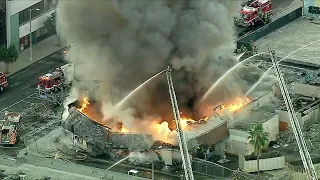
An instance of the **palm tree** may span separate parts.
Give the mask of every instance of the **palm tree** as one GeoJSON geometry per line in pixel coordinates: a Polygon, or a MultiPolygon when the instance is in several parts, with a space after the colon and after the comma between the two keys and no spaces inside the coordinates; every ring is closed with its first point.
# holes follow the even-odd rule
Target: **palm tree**
{"type": "Polygon", "coordinates": [[[259,159],[261,155],[263,150],[267,145],[267,144],[269,141],[268,136],[269,138],[269,133],[264,131],[264,128],[262,124],[256,124],[247,132],[249,133],[248,140],[249,138],[249,142],[254,148],[254,153],[257,158],[257,166],[258,174],[260,174],[259,159]]]}

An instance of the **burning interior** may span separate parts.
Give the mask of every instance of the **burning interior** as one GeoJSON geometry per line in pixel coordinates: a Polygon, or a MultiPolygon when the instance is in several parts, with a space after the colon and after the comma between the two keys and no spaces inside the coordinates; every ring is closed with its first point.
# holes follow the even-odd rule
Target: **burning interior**
{"type": "MultiPolygon", "coordinates": [[[[175,122],[172,117],[170,120],[165,120],[161,118],[155,119],[152,118],[148,119],[137,119],[136,122],[141,124],[142,127],[148,129],[141,129],[126,127],[123,124],[122,120],[116,116],[113,118],[105,119],[101,110],[102,106],[101,102],[95,101],[90,101],[88,97],[85,97],[80,100],[76,101],[68,105],[71,110],[73,108],[83,116],[85,116],[93,122],[94,126],[98,126],[106,131],[107,131],[104,136],[108,137],[108,134],[148,134],[153,137],[148,137],[146,141],[150,141],[148,144],[152,144],[151,141],[154,141],[164,143],[168,143],[174,145],[178,144],[177,143],[175,128],[175,122]]],[[[194,134],[196,131],[199,136],[199,130],[204,129],[202,125],[203,123],[204,127],[208,121],[214,121],[216,120],[210,117],[218,116],[222,116],[226,113],[230,112],[234,112],[238,110],[250,102],[250,99],[246,98],[238,98],[235,100],[228,104],[223,104],[221,103],[216,106],[207,106],[204,113],[207,115],[200,119],[195,119],[193,116],[189,117],[182,112],[180,114],[180,118],[181,125],[186,134],[194,134]]],[[[69,117],[72,115],[70,113],[69,117]]],[[[167,112],[171,114],[171,112],[167,112]]]]}

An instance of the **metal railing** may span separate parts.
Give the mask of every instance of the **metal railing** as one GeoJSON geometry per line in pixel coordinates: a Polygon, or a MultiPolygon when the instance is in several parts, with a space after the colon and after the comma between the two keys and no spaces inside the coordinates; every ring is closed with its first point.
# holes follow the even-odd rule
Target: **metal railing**
{"type": "Polygon", "coordinates": [[[237,179],[242,179],[246,180],[257,179],[257,177],[253,175],[245,173],[241,171],[237,170],[233,170],[229,168],[223,166],[213,162],[207,161],[200,159],[194,158],[192,162],[193,168],[193,172],[204,175],[209,176],[220,179],[224,179],[228,178],[232,179],[235,174],[237,174],[239,178],[237,179]]]}

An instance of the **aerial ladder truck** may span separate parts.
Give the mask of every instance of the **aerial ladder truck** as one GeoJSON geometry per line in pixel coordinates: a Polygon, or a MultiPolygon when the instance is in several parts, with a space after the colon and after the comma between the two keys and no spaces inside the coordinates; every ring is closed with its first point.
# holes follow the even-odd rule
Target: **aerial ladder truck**
{"type": "Polygon", "coordinates": [[[174,119],[175,119],[177,135],[180,149],[181,156],[182,158],[184,171],[186,180],[194,180],[194,176],[193,175],[191,162],[185,137],[181,127],[180,118],[180,114],[177,101],[175,92],[172,79],[171,72],[172,71],[169,65],[166,71],[167,80],[169,89],[169,93],[173,110],[174,119]]]}
{"type": "Polygon", "coordinates": [[[270,56],[278,78],[280,89],[284,99],[286,107],[287,108],[290,121],[294,135],[296,139],[298,145],[299,151],[306,173],[309,180],[317,180],[317,175],[314,167],[308,150],[305,141],[300,125],[295,112],[292,104],[293,104],[291,100],[282,75],[280,71],[279,65],[277,61],[276,63],[275,56],[275,51],[270,49],[269,50],[270,56]]]}

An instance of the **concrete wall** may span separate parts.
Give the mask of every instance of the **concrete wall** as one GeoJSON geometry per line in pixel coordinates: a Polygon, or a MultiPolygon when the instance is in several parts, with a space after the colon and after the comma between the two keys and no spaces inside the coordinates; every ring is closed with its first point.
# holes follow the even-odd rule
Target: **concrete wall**
{"type": "Polygon", "coordinates": [[[164,150],[160,150],[160,156],[164,162],[166,166],[167,165],[171,165],[173,164],[172,161],[172,154],[170,150],[162,149],[164,150]]]}
{"type": "MultiPolygon", "coordinates": [[[[226,152],[230,154],[239,154],[244,156],[246,155],[250,155],[253,151],[253,146],[249,143],[248,136],[249,136],[248,132],[235,129],[229,129],[229,137],[226,142],[226,152]]],[[[265,127],[265,131],[269,132],[269,139],[270,141],[274,141],[276,140],[279,133],[279,116],[275,115],[267,121],[263,123],[264,129],[265,127]]]]}
{"type": "MultiPolygon", "coordinates": [[[[280,156],[282,157],[277,157],[265,159],[261,159],[259,160],[260,170],[263,171],[269,170],[280,169],[285,167],[285,156],[280,156]]],[[[257,160],[248,160],[247,162],[243,156],[239,156],[239,168],[245,171],[246,172],[257,172],[257,160]]]]}
{"type": "MultiPolygon", "coordinates": [[[[47,18],[48,17],[56,10],[52,10],[46,13],[41,16],[37,17],[37,18],[32,20],[31,24],[32,32],[33,32],[40,28],[44,26],[44,23],[47,18]]],[[[19,38],[20,38],[30,33],[30,24],[28,23],[25,24],[19,27],[19,38]]]]}
{"type": "Polygon", "coordinates": [[[229,129],[229,137],[226,141],[225,146],[226,153],[230,154],[234,154],[247,155],[251,154],[253,151],[252,147],[249,145],[249,141],[248,138],[249,134],[247,132],[234,129],[229,129]]]}
{"type": "Polygon", "coordinates": [[[318,104],[313,107],[303,112],[302,113],[302,121],[305,126],[307,126],[311,124],[318,123],[320,122],[320,105],[318,104]]]}
{"type": "MultiPolygon", "coordinates": [[[[276,110],[277,114],[278,112],[279,118],[279,122],[284,122],[288,124],[288,127],[291,127],[289,116],[287,111],[281,110],[276,110]]],[[[298,119],[300,124],[304,123],[302,121],[301,113],[297,112],[296,114],[297,118],[298,119]]]]}
{"type": "Polygon", "coordinates": [[[296,83],[295,86],[295,93],[301,95],[314,98],[312,97],[320,98],[320,87],[318,86],[307,85],[307,84],[296,83]]]}
{"type": "Polygon", "coordinates": [[[279,133],[279,115],[276,115],[274,116],[269,120],[263,123],[263,127],[264,127],[266,132],[269,132],[269,139],[270,141],[274,141],[276,140],[279,133]]]}
{"type": "MultiPolygon", "coordinates": [[[[302,112],[298,112],[296,113],[297,119],[298,119],[301,126],[306,126],[311,124],[320,122],[320,105],[318,104],[302,112]]],[[[288,112],[283,110],[276,110],[279,116],[279,124],[283,124],[286,123],[288,128],[291,127],[288,112]]],[[[279,127],[280,129],[282,128],[280,127],[279,127]]]]}
{"type": "Polygon", "coordinates": [[[33,5],[41,1],[42,0],[12,0],[11,3],[10,15],[13,15],[33,5]]]}

